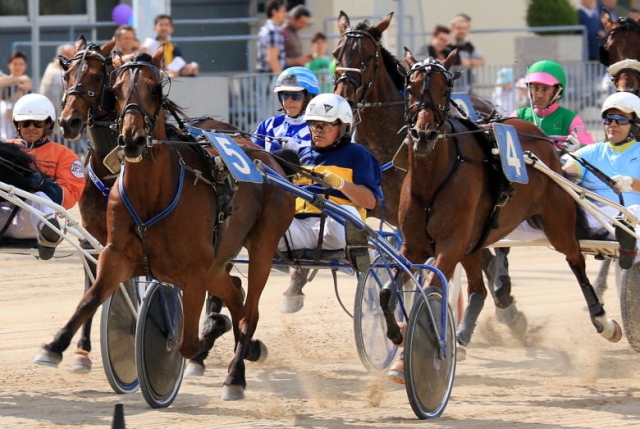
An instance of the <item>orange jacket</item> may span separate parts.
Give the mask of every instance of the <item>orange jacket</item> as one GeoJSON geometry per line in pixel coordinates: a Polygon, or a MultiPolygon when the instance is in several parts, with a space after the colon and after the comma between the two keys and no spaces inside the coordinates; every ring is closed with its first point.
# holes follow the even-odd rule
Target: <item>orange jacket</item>
{"type": "Polygon", "coordinates": [[[70,209],[77,203],[83,191],[85,184],[84,168],[78,156],[70,149],[58,143],[49,141],[34,148],[23,148],[23,150],[35,158],[35,168],[40,172],[48,176],[53,180],[58,183],[63,190],[63,200],[61,205],[66,209],[70,209]]]}

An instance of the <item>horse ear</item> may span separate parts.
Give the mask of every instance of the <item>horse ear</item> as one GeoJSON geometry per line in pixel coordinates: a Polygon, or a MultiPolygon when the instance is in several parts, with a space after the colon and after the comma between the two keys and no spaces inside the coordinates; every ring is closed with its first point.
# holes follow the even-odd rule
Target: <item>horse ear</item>
{"type": "Polygon", "coordinates": [[[443,63],[443,65],[448,71],[452,65],[456,62],[458,56],[457,53],[458,49],[454,49],[447,57],[443,63]]]}
{"type": "Polygon", "coordinates": [[[86,40],[83,34],[77,40],[75,43],[75,51],[76,53],[84,49],[86,45],[86,40]]]}
{"type": "Polygon", "coordinates": [[[415,63],[417,63],[418,62],[414,56],[413,55],[410,49],[406,47],[404,47],[404,58],[406,62],[410,69],[415,63]]]}
{"type": "Polygon", "coordinates": [[[350,25],[350,21],[348,16],[342,11],[341,10],[338,19],[338,29],[340,34],[343,34],[350,25]]]}
{"type": "Polygon", "coordinates": [[[107,42],[100,47],[101,54],[106,57],[110,55],[112,51],[115,46],[116,41],[115,38],[113,38],[107,42]]]}
{"type": "Polygon", "coordinates": [[[613,28],[615,21],[612,20],[610,13],[606,10],[604,6],[601,9],[600,20],[603,25],[604,29],[606,33],[609,33],[612,28],[613,28]]]}
{"type": "Polygon", "coordinates": [[[162,63],[164,58],[164,51],[165,43],[161,44],[157,51],[153,54],[152,59],[152,64],[158,67],[162,67],[162,63]]]}
{"type": "Polygon", "coordinates": [[[377,29],[380,33],[384,32],[387,29],[394,14],[394,12],[390,12],[385,18],[378,23],[371,27],[377,29]]]}

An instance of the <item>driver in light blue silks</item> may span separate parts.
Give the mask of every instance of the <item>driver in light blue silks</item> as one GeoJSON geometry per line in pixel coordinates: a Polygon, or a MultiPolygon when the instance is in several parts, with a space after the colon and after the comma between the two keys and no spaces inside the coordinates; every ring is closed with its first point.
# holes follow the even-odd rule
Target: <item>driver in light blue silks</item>
{"type": "Polygon", "coordinates": [[[307,125],[304,119],[304,114],[307,104],[312,98],[320,93],[319,83],[314,73],[305,67],[296,67],[285,69],[277,79],[274,90],[285,113],[274,116],[261,122],[251,139],[255,143],[272,152],[283,149],[297,150],[302,147],[311,146],[311,136],[307,125]],[[278,138],[282,143],[273,140],[268,137],[278,138]]]}

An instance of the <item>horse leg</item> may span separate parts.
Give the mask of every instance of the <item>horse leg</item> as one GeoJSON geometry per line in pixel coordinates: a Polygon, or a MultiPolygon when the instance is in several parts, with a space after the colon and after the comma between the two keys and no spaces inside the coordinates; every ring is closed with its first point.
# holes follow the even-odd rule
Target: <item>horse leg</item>
{"type": "Polygon", "coordinates": [[[601,303],[604,303],[603,297],[605,292],[607,288],[607,279],[611,265],[612,259],[606,259],[602,261],[602,262],[596,279],[594,283],[594,287],[597,295],[601,303]]]}
{"type": "MultiPolygon", "coordinates": [[[[248,251],[250,261],[249,265],[247,294],[244,307],[240,306],[241,314],[240,318],[234,317],[234,321],[238,320],[236,343],[235,355],[229,365],[229,372],[223,384],[222,400],[239,400],[244,399],[246,386],[245,368],[244,359],[250,359],[256,361],[264,360],[267,356],[267,348],[261,341],[253,339],[259,318],[259,301],[271,270],[272,256],[275,252],[280,235],[272,239],[261,239],[264,234],[257,233],[246,247],[248,251]]],[[[229,305],[229,309],[233,315],[238,313],[236,306],[239,300],[237,300],[234,306],[229,305]]]]}
{"type": "Polygon", "coordinates": [[[73,315],[67,323],[55,336],[53,341],[45,345],[33,361],[34,363],[56,367],[62,360],[62,354],[68,348],[74,335],[83,324],[94,316],[97,309],[107,298],[113,294],[120,283],[130,277],[132,273],[125,260],[119,257],[107,248],[103,251],[96,281],[83,296],[73,315]]]}
{"type": "MultiPolygon", "coordinates": [[[[92,325],[93,317],[89,317],[82,326],[80,337],[77,345],[77,349],[71,359],[69,369],[72,372],[82,374],[86,374],[91,371],[92,363],[89,354],[91,351],[91,341],[90,337],[92,325]]],[[[90,289],[91,283],[89,275],[85,272],[85,293],[90,289]]],[[[96,274],[96,265],[91,262],[88,262],[88,267],[94,279],[96,274]]]]}
{"type": "Polygon", "coordinates": [[[464,360],[466,357],[466,347],[469,343],[476,325],[479,315],[483,308],[487,293],[482,276],[482,255],[476,251],[476,253],[465,256],[461,262],[466,273],[468,281],[468,304],[465,309],[461,322],[456,332],[458,347],[458,360],[464,360]]]}

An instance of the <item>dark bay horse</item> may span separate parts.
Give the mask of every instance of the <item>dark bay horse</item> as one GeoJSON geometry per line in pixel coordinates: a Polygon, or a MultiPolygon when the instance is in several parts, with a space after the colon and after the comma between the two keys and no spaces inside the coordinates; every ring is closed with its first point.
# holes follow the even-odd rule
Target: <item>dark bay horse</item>
{"type": "Polygon", "coordinates": [[[404,97],[402,93],[404,81],[403,66],[382,46],[380,41],[382,34],[389,26],[393,13],[388,14],[381,22],[371,26],[364,22],[352,27],[348,16],[341,11],[337,22],[341,37],[333,54],[337,62],[334,92],[347,99],[354,108],[354,140],[368,148],[383,166],[382,187],[385,204],[384,217],[380,203],[368,215],[386,220],[393,225],[397,225],[397,209],[399,201],[399,190],[405,175],[403,171],[389,165],[405,137],[400,132],[404,125],[404,97]],[[385,168],[386,163],[390,168],[385,168]]]}
{"type": "MultiPolygon", "coordinates": [[[[31,191],[29,181],[29,177],[33,170],[34,161],[32,156],[26,153],[17,145],[0,141],[0,181],[5,183],[27,191],[31,191]]],[[[5,225],[0,225],[1,230],[5,225]]]]}
{"type": "Polygon", "coordinates": [[[628,91],[640,96],[640,23],[630,18],[621,18],[617,20],[613,20],[608,12],[603,9],[601,13],[601,18],[604,28],[607,33],[600,48],[600,62],[607,66],[615,87],[617,91],[628,91]]]}
{"type": "MultiPolygon", "coordinates": [[[[252,339],[258,320],[258,302],[269,274],[278,242],[290,224],[294,213],[294,196],[271,185],[244,182],[238,183],[231,201],[223,205],[214,188],[217,178],[212,176],[210,160],[196,146],[182,143],[167,144],[165,99],[162,94],[162,71],[163,47],[152,56],[141,54],[113,58],[112,88],[116,97],[119,137],[125,161],[116,186],[111,191],[107,211],[107,244],[99,258],[97,279],[84,296],[69,322],[41,352],[42,357],[59,362],[73,335],[78,329],[115,290],[120,282],[132,277],[150,275],[163,282],[180,285],[183,295],[184,319],[180,353],[189,359],[208,349],[207,340],[198,338],[198,321],[207,292],[222,299],[230,310],[236,343],[235,352],[223,389],[223,400],[243,399],[246,384],[244,358],[255,360],[264,355],[262,342],[252,339]],[[237,255],[243,245],[249,253],[248,291],[244,305],[241,291],[234,283],[226,268],[230,260],[237,255]]],[[[284,171],[273,157],[249,142],[241,142],[250,159],[258,159],[284,175],[284,171]]]]}
{"type": "MultiPolygon", "coordinates": [[[[448,115],[453,78],[449,70],[455,59],[455,51],[442,64],[431,57],[419,63],[406,47],[405,59],[410,69],[407,78],[409,125],[409,168],[401,193],[399,211],[400,228],[405,233],[402,252],[410,261],[421,262],[432,256],[436,257],[434,265],[450,280],[457,263],[461,262],[467,274],[469,301],[457,333],[459,346],[467,346],[487,294],[483,281],[481,266],[481,248],[502,238],[526,220],[535,220],[556,250],[564,255],[579,284],[589,309],[591,320],[599,334],[614,343],[621,339],[621,330],[617,323],[607,317],[586,275],[584,258],[580,250],[576,230],[579,212],[573,199],[547,176],[527,164],[528,184],[511,183],[512,192],[502,210],[497,208],[499,177],[491,161],[491,145],[476,126],[468,121],[452,118],[448,115]],[[491,215],[497,209],[496,218],[491,215]]],[[[517,130],[523,150],[532,153],[554,171],[561,174],[561,164],[545,134],[533,124],[516,118],[507,118],[501,122],[513,126],[517,130]]],[[[402,338],[392,311],[383,304],[391,340],[398,343],[402,338]]],[[[381,292],[381,304],[389,300],[382,296],[381,292]]]]}
{"type": "MultiPolygon", "coordinates": [[[[83,35],[75,43],[75,53],[72,59],[59,58],[64,74],[65,93],[63,98],[59,122],[64,138],[68,140],[80,140],[82,131],[86,129],[90,144],[87,155],[84,161],[86,184],[78,204],[84,228],[102,244],[106,244],[107,233],[106,226],[106,214],[108,194],[117,176],[103,164],[103,160],[117,145],[117,133],[108,127],[114,123],[113,101],[107,94],[111,64],[110,56],[115,44],[115,39],[109,41],[101,46],[87,42],[83,35]]],[[[77,346],[77,350],[72,359],[69,369],[74,372],[85,373],[91,371],[91,361],[89,355],[92,349],[90,337],[92,322],[90,317],[83,326],[77,346]]],[[[85,291],[92,285],[91,277],[85,273],[85,291]]],[[[97,269],[93,263],[88,263],[94,279],[97,269]]]]}

